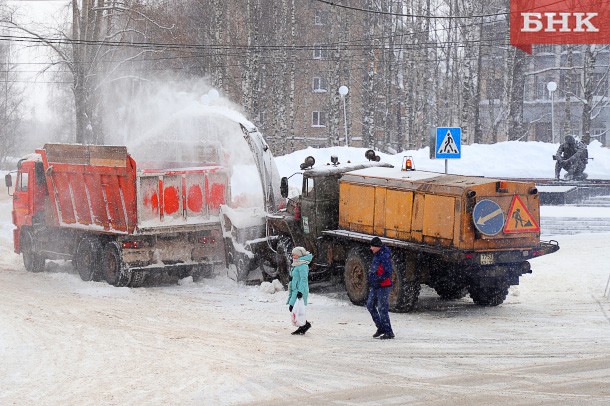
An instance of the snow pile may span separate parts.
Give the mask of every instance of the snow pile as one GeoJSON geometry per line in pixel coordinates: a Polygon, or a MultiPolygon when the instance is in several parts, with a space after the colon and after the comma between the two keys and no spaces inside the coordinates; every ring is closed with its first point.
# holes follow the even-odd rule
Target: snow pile
{"type": "Polygon", "coordinates": [[[194,284],[194,282],[192,276],[188,276],[179,280],[178,281],[178,285],[183,286],[188,286],[194,284]]]}
{"type": "Polygon", "coordinates": [[[271,294],[284,291],[284,288],[282,284],[279,280],[275,279],[271,282],[262,282],[260,286],[259,285],[259,290],[264,293],[271,294]]]}
{"type": "MultiPolygon", "coordinates": [[[[495,144],[482,144],[462,145],[462,158],[448,160],[448,173],[465,175],[495,177],[532,178],[553,178],[555,163],[552,158],[560,144],[536,142],[507,141],[495,144]]],[[[276,158],[280,176],[289,176],[299,171],[299,165],[308,156],[313,156],[316,161],[315,167],[326,165],[330,162],[330,157],[335,154],[341,163],[355,163],[367,161],[364,155],[367,148],[337,147],[322,148],[318,149],[310,147],[276,158]]],[[[418,150],[409,150],[393,155],[377,152],[383,162],[389,163],[400,168],[404,156],[412,156],[416,170],[430,171],[444,173],[445,169],[445,159],[430,159],[429,147],[418,150]]],[[[589,175],[589,179],[610,179],[610,149],[603,147],[599,141],[595,140],[588,146],[588,152],[590,159],[585,171],[589,175]]],[[[302,176],[296,175],[289,179],[290,185],[300,188],[302,180],[302,176]]]]}

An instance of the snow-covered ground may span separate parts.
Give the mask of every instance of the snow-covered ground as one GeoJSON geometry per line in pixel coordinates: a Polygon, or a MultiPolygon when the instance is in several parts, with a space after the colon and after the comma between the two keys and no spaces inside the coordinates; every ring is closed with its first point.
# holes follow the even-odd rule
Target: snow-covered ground
{"type": "MultiPolygon", "coordinates": [[[[188,278],[176,284],[162,282],[139,289],[115,288],[101,282],[82,282],[69,263],[48,263],[46,273],[36,274],[25,272],[20,256],[13,253],[9,198],[3,193],[0,197],[0,404],[110,404],[186,404],[199,405],[252,404],[271,405],[300,404],[487,405],[491,404],[610,405],[610,300],[603,294],[610,275],[608,252],[610,234],[553,235],[562,247],[557,253],[532,260],[533,274],[524,276],[500,307],[485,308],[474,305],[469,298],[449,302],[441,300],[430,290],[424,287],[416,313],[390,315],[397,339],[379,342],[371,337],[375,329],[365,308],[352,305],[338,285],[316,288],[310,296],[309,317],[314,327],[304,336],[292,336],[285,291],[271,294],[256,286],[237,284],[226,277],[226,270],[217,269],[217,277],[195,284],[188,278]]],[[[449,162],[449,172],[492,176],[551,177],[555,145],[536,143],[503,143],[492,146],[465,147],[463,160],[449,162]]],[[[359,160],[365,150],[342,148],[322,150],[307,149],[278,159],[281,175],[291,175],[306,155],[314,155],[321,165],[328,161],[327,155],[336,154],[342,160],[359,160]]],[[[587,170],[592,178],[610,178],[610,152],[593,144],[589,155],[594,157],[587,170]]],[[[411,152],[417,169],[444,171],[444,161],[428,161],[427,150],[411,152]]],[[[573,212],[590,213],[594,209],[568,206],[542,209],[556,216],[574,217],[573,212]]],[[[610,217],[607,209],[597,208],[591,217],[610,217]]],[[[400,163],[402,155],[382,157],[400,163]]]]}

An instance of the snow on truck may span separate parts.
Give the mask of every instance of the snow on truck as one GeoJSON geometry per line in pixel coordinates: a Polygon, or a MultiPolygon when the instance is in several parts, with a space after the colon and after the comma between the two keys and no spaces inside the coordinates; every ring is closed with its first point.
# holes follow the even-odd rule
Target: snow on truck
{"type": "MultiPolygon", "coordinates": [[[[225,252],[220,221],[220,207],[230,199],[230,173],[220,163],[219,150],[215,146],[197,143],[189,148],[189,157],[185,160],[176,155],[171,162],[143,162],[137,165],[124,146],[105,146],[62,144],[47,144],[41,149],[19,161],[13,197],[14,249],[16,253],[22,253],[26,270],[38,273],[44,269],[46,259],[71,259],[82,280],[104,280],[115,286],[140,286],[148,273],[163,271],[181,277],[192,275],[195,280],[209,272],[215,264],[225,264],[225,252]]],[[[9,173],[5,182],[10,189],[13,183],[9,173]]]]}
{"type": "MultiPolygon", "coordinates": [[[[334,273],[341,275],[349,298],[354,304],[363,305],[367,299],[368,287],[367,273],[372,259],[369,243],[372,237],[377,236],[392,249],[393,273],[393,287],[390,297],[390,310],[400,312],[412,311],[416,305],[422,284],[428,284],[442,299],[460,299],[468,294],[477,305],[497,306],[505,300],[510,286],[518,284],[520,276],[531,272],[530,259],[557,251],[559,243],[540,241],[539,195],[534,183],[509,181],[470,176],[451,175],[412,170],[412,160],[405,158],[401,169],[380,162],[374,151],[368,150],[366,155],[370,162],[340,165],[334,156],[331,165],[313,168],[315,160],[309,156],[301,166],[303,179],[301,196],[290,200],[287,209],[267,216],[268,239],[273,238],[275,249],[267,251],[268,258],[276,265],[275,275],[283,282],[288,283],[292,247],[299,245],[305,247],[315,255],[309,275],[313,279],[323,279],[334,273]]],[[[281,180],[281,196],[288,197],[287,177],[281,180]]]]}

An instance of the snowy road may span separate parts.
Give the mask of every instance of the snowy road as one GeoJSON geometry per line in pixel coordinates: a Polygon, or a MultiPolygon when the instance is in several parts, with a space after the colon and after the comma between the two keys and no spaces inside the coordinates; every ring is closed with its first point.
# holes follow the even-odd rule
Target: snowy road
{"type": "MultiPolygon", "coordinates": [[[[5,371],[0,379],[0,404],[230,404],[248,402],[279,405],[297,397],[308,403],[443,404],[449,397],[459,404],[534,403],[608,404],[610,400],[610,338],[609,301],[602,299],[605,272],[585,267],[562,271],[554,268],[558,259],[536,266],[541,271],[525,278],[521,286],[512,288],[506,304],[496,308],[479,308],[466,299],[453,303],[441,301],[426,290],[416,314],[392,314],[397,340],[385,343],[371,338],[373,328],[365,309],[351,305],[337,293],[313,294],[310,308],[313,327],[306,337],[291,337],[284,294],[267,295],[254,287],[237,286],[222,276],[200,284],[172,285],[136,289],[113,288],[102,283],[84,283],[66,265],[48,274],[30,274],[21,269],[0,271],[0,363],[5,371]]],[[[561,250],[578,249],[577,239],[561,250]]]]}
{"type": "Polygon", "coordinates": [[[285,293],[267,294],[255,287],[238,285],[222,275],[199,283],[165,284],[137,289],[115,288],[99,282],[82,282],[68,263],[49,263],[47,273],[35,274],[25,272],[20,257],[12,253],[9,221],[4,204],[0,213],[0,404],[24,405],[91,404],[197,404],[381,404],[457,404],[537,404],[610,405],[610,300],[602,297],[610,271],[608,256],[610,233],[552,237],[561,242],[560,252],[531,261],[534,274],[523,276],[521,285],[512,287],[505,304],[494,308],[477,307],[467,298],[453,302],[443,302],[425,288],[416,313],[391,315],[397,339],[384,342],[371,338],[374,328],[365,308],[352,306],[341,291],[313,291],[309,311],[313,326],[306,336],[291,336],[285,293]]]}

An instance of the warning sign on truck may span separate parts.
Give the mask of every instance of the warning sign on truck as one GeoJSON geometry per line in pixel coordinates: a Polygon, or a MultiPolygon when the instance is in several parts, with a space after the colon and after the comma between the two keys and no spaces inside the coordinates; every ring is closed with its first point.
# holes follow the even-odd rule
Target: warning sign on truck
{"type": "Polygon", "coordinates": [[[507,233],[535,232],[539,232],[540,228],[523,202],[518,195],[515,195],[511,204],[503,231],[507,233]]]}

